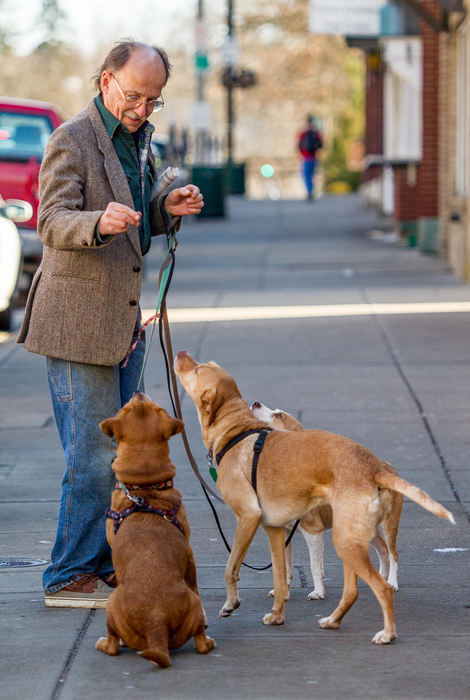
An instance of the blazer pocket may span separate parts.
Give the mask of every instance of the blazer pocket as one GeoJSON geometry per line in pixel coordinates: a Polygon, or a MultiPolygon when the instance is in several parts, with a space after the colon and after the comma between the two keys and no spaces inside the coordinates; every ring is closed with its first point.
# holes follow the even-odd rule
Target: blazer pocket
{"type": "Polygon", "coordinates": [[[62,273],[52,272],[52,279],[63,279],[73,281],[77,280],[78,281],[84,281],[88,282],[99,283],[100,281],[98,277],[94,277],[85,275],[79,275],[67,273],[62,273]]]}

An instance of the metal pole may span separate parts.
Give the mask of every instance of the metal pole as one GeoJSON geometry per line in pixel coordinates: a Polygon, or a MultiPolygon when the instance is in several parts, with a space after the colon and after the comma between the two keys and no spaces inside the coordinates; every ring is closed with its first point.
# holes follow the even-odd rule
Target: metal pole
{"type": "MultiPolygon", "coordinates": [[[[233,135],[234,113],[232,78],[232,66],[229,66],[228,71],[228,78],[229,76],[227,91],[227,160],[229,167],[233,161],[233,135]]],[[[227,25],[227,30],[228,38],[231,39],[233,32],[233,0],[228,0],[227,25]]]]}
{"type": "MultiPolygon", "coordinates": [[[[204,160],[204,131],[198,130],[195,135],[195,162],[198,164],[202,164],[204,160]]],[[[202,102],[204,98],[204,79],[205,77],[202,71],[198,71],[197,76],[197,101],[202,102]]],[[[203,20],[204,14],[204,0],[198,0],[197,16],[198,20],[203,20]]]]}
{"type": "MultiPolygon", "coordinates": [[[[204,77],[202,72],[198,72],[197,79],[197,97],[198,101],[202,101],[204,96],[204,77]]],[[[204,15],[203,0],[198,0],[198,5],[197,16],[198,20],[202,20],[204,15]]]]}

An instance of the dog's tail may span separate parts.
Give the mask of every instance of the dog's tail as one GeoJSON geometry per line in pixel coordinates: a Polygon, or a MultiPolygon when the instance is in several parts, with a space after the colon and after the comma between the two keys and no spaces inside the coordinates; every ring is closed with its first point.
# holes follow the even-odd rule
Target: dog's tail
{"type": "Polygon", "coordinates": [[[409,498],[433,514],[440,518],[446,519],[455,525],[455,520],[452,513],[422,490],[393,473],[383,470],[379,470],[375,475],[375,481],[377,485],[400,493],[409,498]]]}
{"type": "Polygon", "coordinates": [[[138,653],[144,658],[148,660],[152,663],[161,667],[164,668],[171,666],[171,662],[170,657],[168,651],[163,649],[153,647],[155,648],[147,648],[139,652],[138,653]]]}

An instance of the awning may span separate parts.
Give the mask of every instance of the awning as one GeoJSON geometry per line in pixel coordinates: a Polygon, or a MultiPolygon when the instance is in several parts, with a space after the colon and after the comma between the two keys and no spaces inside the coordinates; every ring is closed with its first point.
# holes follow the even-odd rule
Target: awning
{"type": "Polygon", "coordinates": [[[465,11],[463,0],[437,0],[438,3],[444,11],[441,21],[429,13],[427,9],[421,4],[420,0],[400,0],[400,3],[405,5],[412,9],[414,13],[437,33],[447,30],[447,15],[450,13],[465,13],[465,11]]]}

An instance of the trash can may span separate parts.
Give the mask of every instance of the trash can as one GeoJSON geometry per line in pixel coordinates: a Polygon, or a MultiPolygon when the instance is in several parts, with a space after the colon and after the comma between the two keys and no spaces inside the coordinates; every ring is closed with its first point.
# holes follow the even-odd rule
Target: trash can
{"type": "Polygon", "coordinates": [[[245,173],[246,163],[231,163],[227,163],[226,168],[226,192],[235,195],[241,195],[245,194],[245,173]]]}
{"type": "Polygon", "coordinates": [[[191,182],[199,187],[204,198],[204,206],[198,217],[225,217],[225,202],[224,198],[225,192],[225,167],[193,166],[191,182]]]}

